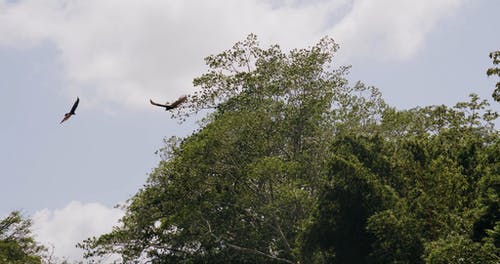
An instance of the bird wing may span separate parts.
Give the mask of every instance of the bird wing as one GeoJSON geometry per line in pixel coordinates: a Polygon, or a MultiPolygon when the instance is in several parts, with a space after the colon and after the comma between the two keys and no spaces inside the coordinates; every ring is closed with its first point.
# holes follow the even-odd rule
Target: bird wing
{"type": "Polygon", "coordinates": [[[172,109],[177,107],[181,104],[185,102],[187,100],[187,96],[186,95],[182,95],[184,96],[179,97],[176,101],[169,105],[169,108],[172,109]]]}
{"type": "Polygon", "coordinates": [[[150,99],[150,103],[153,105],[163,107],[167,107],[167,105],[163,105],[163,104],[156,103],[150,99]]]}
{"type": "Polygon", "coordinates": [[[79,98],[77,96],[77,99],[73,105],[69,113],[71,116],[71,114],[75,114],[75,111],[78,106],[79,102],[79,98]]]}

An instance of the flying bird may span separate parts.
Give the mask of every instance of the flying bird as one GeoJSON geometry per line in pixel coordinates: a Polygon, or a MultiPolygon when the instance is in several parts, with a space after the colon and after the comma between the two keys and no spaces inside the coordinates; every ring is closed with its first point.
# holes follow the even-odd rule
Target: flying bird
{"type": "Polygon", "coordinates": [[[181,104],[185,102],[187,100],[187,96],[183,95],[184,96],[179,97],[176,101],[170,104],[162,104],[156,103],[150,99],[150,103],[153,105],[161,107],[164,107],[166,111],[173,109],[177,107],[181,104]]]}
{"type": "Polygon", "coordinates": [[[72,115],[75,115],[75,111],[79,103],[79,99],[77,96],[77,99],[73,105],[70,111],[71,112],[65,113],[64,117],[60,123],[60,124],[64,122],[69,119],[72,115]]]}

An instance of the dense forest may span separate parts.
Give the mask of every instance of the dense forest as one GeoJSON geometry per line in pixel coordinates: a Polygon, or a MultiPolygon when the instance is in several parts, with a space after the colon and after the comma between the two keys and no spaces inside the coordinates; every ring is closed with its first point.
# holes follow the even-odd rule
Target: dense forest
{"type": "MultiPolygon", "coordinates": [[[[110,254],[117,254],[127,263],[500,263],[500,135],[494,124],[498,114],[490,109],[488,102],[471,93],[469,101],[458,103],[452,107],[441,105],[399,110],[385,103],[379,91],[360,82],[350,84],[346,77],[350,67],[336,65],[334,56],[339,46],[331,39],[326,37],[312,47],[283,52],[278,45],[262,48],[255,35],[250,35],[230,49],[205,59],[208,71],[193,81],[198,91],[189,97],[189,103],[173,116],[181,120],[195,113],[206,113],[197,130],[185,138],[172,137],[165,140],[165,147],[161,150],[162,160],[150,175],[144,186],[124,205],[125,215],[112,232],[88,239],[77,245],[84,250],[87,262],[96,263],[110,254]]],[[[500,76],[499,68],[491,68],[486,74],[500,76]]],[[[497,53],[491,53],[494,65],[499,64],[497,53]]],[[[0,239],[0,259],[6,253],[0,239]]],[[[493,95],[495,100],[500,100],[498,86],[493,95]]]]}

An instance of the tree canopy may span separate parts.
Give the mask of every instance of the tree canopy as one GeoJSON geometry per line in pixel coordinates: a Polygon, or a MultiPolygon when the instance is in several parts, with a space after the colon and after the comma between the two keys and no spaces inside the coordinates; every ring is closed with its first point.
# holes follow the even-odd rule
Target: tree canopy
{"type": "Polygon", "coordinates": [[[199,91],[190,97],[188,109],[179,113],[178,117],[209,108],[214,110],[205,117],[199,129],[186,138],[171,137],[162,151],[163,159],[144,185],[125,205],[126,214],[112,232],[88,239],[77,245],[85,250],[85,258],[92,261],[111,253],[119,253],[125,263],[139,263],[146,260],[152,263],[454,263],[498,263],[500,238],[499,194],[500,190],[500,137],[492,122],[499,116],[488,108],[488,102],[472,94],[469,102],[461,102],[452,107],[442,105],[399,110],[387,105],[376,88],[367,86],[360,82],[350,85],[346,78],[349,67],[335,65],[334,55],[339,46],[330,38],[323,38],[313,47],[283,52],[277,44],[262,49],[255,35],[249,35],[245,40],[237,43],[230,49],[206,58],[207,72],[193,81],[199,91]]]}
{"type": "MultiPolygon", "coordinates": [[[[489,53],[489,56],[492,60],[493,65],[496,65],[500,64],[500,50],[489,53]]],[[[500,81],[496,82],[496,87],[492,95],[495,101],[500,102],[500,81]]],[[[488,69],[487,71],[487,75],[490,76],[492,75],[500,77],[500,68],[495,66],[493,67],[488,69]]]]}
{"type": "Polygon", "coordinates": [[[13,211],[6,217],[0,220],[0,263],[13,264],[42,264],[42,254],[45,253],[46,249],[35,241],[30,230],[32,223],[30,219],[24,219],[21,215],[19,211],[13,211]]]}

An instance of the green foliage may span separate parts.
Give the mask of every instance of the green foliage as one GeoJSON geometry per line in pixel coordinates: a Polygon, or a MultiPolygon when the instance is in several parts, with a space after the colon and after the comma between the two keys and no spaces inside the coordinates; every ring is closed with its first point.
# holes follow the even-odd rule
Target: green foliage
{"type": "Polygon", "coordinates": [[[318,210],[314,222],[305,235],[306,240],[304,244],[304,262],[308,262],[313,254],[322,255],[322,262],[333,263],[363,263],[368,260],[375,237],[365,228],[368,218],[376,212],[391,206],[397,199],[395,192],[390,186],[386,185],[378,175],[387,175],[390,169],[384,153],[380,149],[382,143],[380,138],[354,138],[346,136],[338,138],[332,145],[334,155],[330,160],[328,172],[328,181],[318,197],[318,210]]]}
{"type": "MultiPolygon", "coordinates": [[[[496,65],[500,64],[500,51],[494,51],[489,54],[489,56],[492,60],[493,64],[496,65]]],[[[495,101],[500,102],[500,81],[496,83],[496,88],[493,93],[492,96],[493,97],[495,101]]],[[[496,75],[500,77],[500,68],[498,67],[492,67],[487,70],[487,76],[496,75]]]]}
{"type": "Polygon", "coordinates": [[[484,264],[492,264],[499,263],[500,259],[498,249],[490,244],[482,244],[475,242],[464,236],[459,236],[455,235],[429,243],[426,248],[427,252],[426,263],[435,264],[453,264],[457,263],[484,264]]]}
{"type": "Polygon", "coordinates": [[[85,249],[87,259],[91,262],[111,253],[121,254],[124,263],[138,263],[146,258],[152,263],[440,263],[464,260],[497,260],[500,233],[499,204],[499,135],[492,122],[499,116],[488,108],[488,102],[472,94],[469,102],[460,102],[453,107],[441,106],[422,107],[400,111],[386,105],[377,89],[357,83],[350,87],[345,78],[349,67],[334,68],[334,55],[338,47],[331,38],[323,38],[316,46],[284,53],[276,44],[266,49],[259,46],[256,36],[250,34],[246,40],[219,54],[207,57],[208,72],[194,80],[194,85],[200,88],[190,99],[186,112],[179,113],[179,118],[207,109],[214,110],[204,118],[200,129],[187,138],[169,138],[161,155],[163,159],[149,177],[147,182],[128,203],[121,225],[108,234],[88,239],[77,246],[85,249]],[[474,250],[459,251],[463,246],[471,246],[474,250]]]}
{"type": "Polygon", "coordinates": [[[500,247],[500,175],[500,141],[497,140],[485,149],[487,155],[485,158],[490,163],[494,165],[491,168],[491,172],[480,180],[478,184],[479,193],[478,204],[476,211],[476,220],[473,225],[472,239],[477,242],[484,240],[490,240],[497,248],[500,247]]]}
{"type": "Polygon", "coordinates": [[[13,211],[12,213],[0,221],[0,263],[13,264],[33,264],[42,263],[42,255],[46,250],[44,247],[37,244],[31,235],[30,227],[32,226],[31,220],[22,218],[21,214],[17,211],[13,211]]]}

